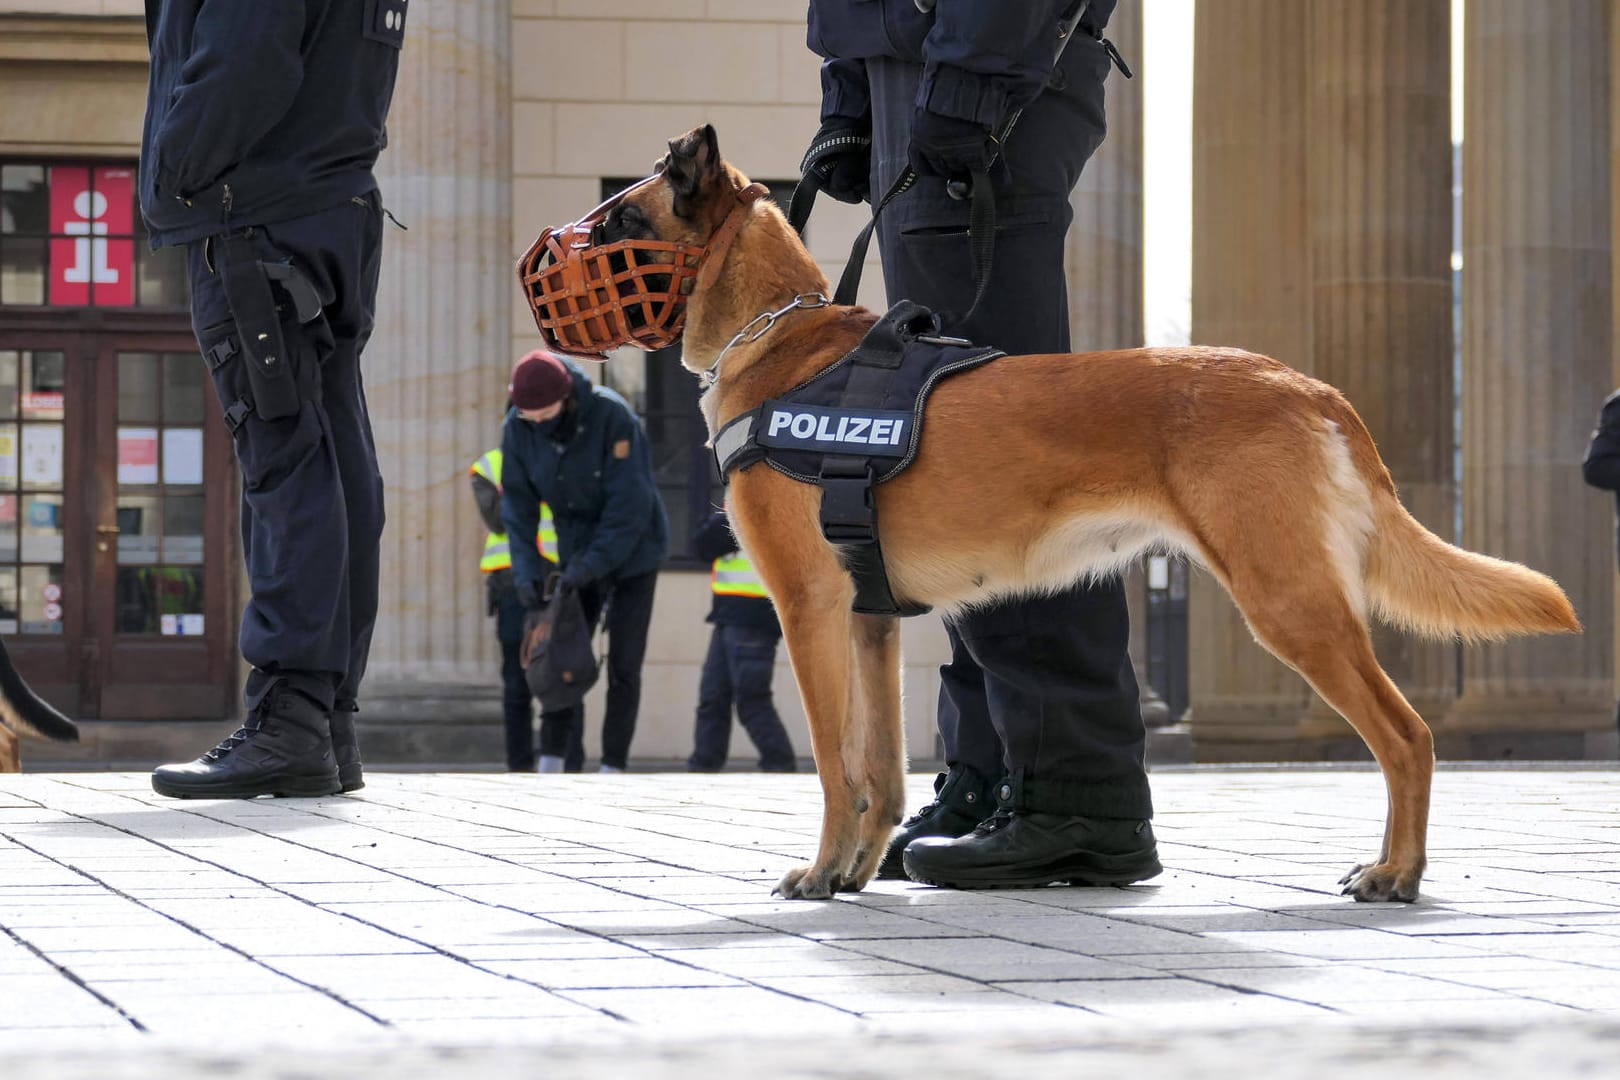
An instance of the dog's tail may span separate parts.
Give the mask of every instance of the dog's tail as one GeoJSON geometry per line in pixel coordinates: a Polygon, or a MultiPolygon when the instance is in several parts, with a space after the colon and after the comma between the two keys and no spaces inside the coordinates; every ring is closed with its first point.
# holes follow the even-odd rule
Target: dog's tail
{"type": "Polygon", "coordinates": [[[1471,552],[1445,542],[1418,522],[1399,501],[1391,486],[1373,484],[1373,523],[1366,570],[1367,595],[1376,614],[1394,625],[1427,637],[1483,641],[1534,633],[1581,632],[1581,625],[1567,596],[1552,578],[1519,564],[1471,552]]]}
{"type": "Polygon", "coordinates": [[[58,741],[79,741],[79,731],[76,724],[35,694],[14,667],[4,645],[0,641],[0,713],[7,725],[20,733],[58,741]]]}

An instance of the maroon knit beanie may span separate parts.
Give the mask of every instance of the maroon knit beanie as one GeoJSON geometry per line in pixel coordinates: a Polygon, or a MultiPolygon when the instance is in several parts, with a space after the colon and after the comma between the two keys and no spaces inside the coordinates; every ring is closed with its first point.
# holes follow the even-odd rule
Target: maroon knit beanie
{"type": "Polygon", "coordinates": [[[538,410],[547,408],[568,397],[573,389],[573,375],[557,356],[545,350],[535,350],[524,356],[514,368],[509,389],[513,405],[520,410],[538,410]]]}

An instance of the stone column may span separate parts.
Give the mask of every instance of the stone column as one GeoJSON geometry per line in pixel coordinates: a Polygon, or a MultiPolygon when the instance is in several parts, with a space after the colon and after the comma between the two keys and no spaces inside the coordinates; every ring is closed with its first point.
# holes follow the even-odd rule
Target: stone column
{"type": "MultiPolygon", "coordinates": [[[[1315,0],[1310,5],[1308,173],[1313,374],[1344,392],[1366,423],[1411,512],[1437,535],[1455,537],[1452,227],[1449,0],[1374,0],[1349,6],[1338,0],[1315,0]]],[[[1373,633],[1380,660],[1420,713],[1432,722],[1451,706],[1457,690],[1457,646],[1424,642],[1397,630],[1379,627],[1373,633]]],[[[1351,736],[1351,731],[1331,708],[1315,697],[1302,735],[1351,736]]]]}
{"type": "Polygon", "coordinates": [[[389,123],[389,144],[377,169],[385,203],[409,230],[386,229],[376,331],[366,351],[365,374],[387,500],[387,525],[383,537],[381,603],[367,685],[362,696],[363,719],[378,720],[377,712],[444,711],[430,700],[460,684],[490,699],[499,716],[498,655],[477,566],[484,532],[467,484],[468,464],[499,441],[510,352],[514,275],[511,258],[511,0],[462,0],[456,3],[413,3],[389,123]]]}
{"type": "Polygon", "coordinates": [[[1463,540],[1469,548],[1527,563],[1561,582],[1586,626],[1583,637],[1538,638],[1470,648],[1464,654],[1463,694],[1448,730],[1468,738],[1474,753],[1579,756],[1586,732],[1607,732],[1613,723],[1614,541],[1612,501],[1583,486],[1580,464],[1598,406],[1614,385],[1608,12],[1605,0],[1566,0],[1528,5],[1509,0],[1469,0],[1466,13],[1463,191],[1463,540]]]}
{"type": "MultiPolygon", "coordinates": [[[[1131,4],[1117,8],[1106,31],[1136,75],[1128,80],[1115,69],[1108,77],[1106,102],[1108,129],[1106,138],[1083,172],[1071,200],[1075,218],[1067,238],[1066,266],[1073,350],[1079,352],[1141,346],[1144,338],[1143,276],[1143,81],[1146,77],[1142,43],[1142,15],[1139,5],[1131,4]]],[[[1139,565],[1126,578],[1131,628],[1131,655],[1140,687],[1143,712],[1150,724],[1163,723],[1168,710],[1147,679],[1145,578],[1139,565]]]]}
{"type": "MultiPolygon", "coordinates": [[[[1193,269],[1191,341],[1198,344],[1235,345],[1273,356],[1304,372],[1313,371],[1306,155],[1309,114],[1309,12],[1299,0],[1200,0],[1195,9],[1193,148],[1193,269]]],[[[1206,572],[1193,571],[1189,598],[1190,722],[1200,761],[1282,757],[1311,695],[1304,681],[1262,649],[1221,587],[1206,572]]]]}

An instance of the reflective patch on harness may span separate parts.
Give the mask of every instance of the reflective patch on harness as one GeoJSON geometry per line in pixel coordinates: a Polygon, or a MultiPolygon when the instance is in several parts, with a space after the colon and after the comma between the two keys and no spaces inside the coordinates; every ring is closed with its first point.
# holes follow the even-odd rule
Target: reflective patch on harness
{"type": "Polygon", "coordinates": [[[813,451],[837,451],[865,456],[905,457],[913,422],[913,413],[900,410],[884,410],[829,408],[770,400],[763,408],[756,437],[759,444],[769,447],[813,451]]]}

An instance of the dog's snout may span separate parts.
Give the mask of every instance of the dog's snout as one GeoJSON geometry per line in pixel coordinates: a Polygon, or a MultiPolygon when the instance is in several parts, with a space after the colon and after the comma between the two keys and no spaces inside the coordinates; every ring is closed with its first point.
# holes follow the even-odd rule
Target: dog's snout
{"type": "Polygon", "coordinates": [[[604,221],[593,230],[597,243],[609,243],[622,240],[647,238],[650,234],[645,217],[637,207],[629,203],[621,203],[610,211],[604,221]]]}

